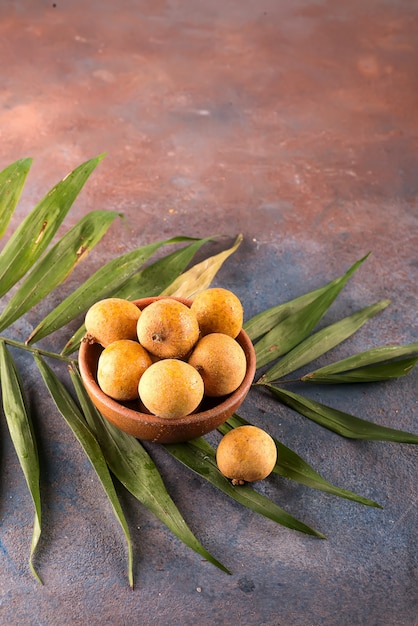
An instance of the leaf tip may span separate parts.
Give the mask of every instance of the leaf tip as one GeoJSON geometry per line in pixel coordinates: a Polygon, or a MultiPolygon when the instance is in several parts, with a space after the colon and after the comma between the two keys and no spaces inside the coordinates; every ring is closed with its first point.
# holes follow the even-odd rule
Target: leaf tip
{"type": "Polygon", "coordinates": [[[34,577],[37,581],[39,583],[42,585],[44,584],[42,580],[36,570],[32,562],[32,559],[30,559],[29,564],[31,572],[34,577]]]}

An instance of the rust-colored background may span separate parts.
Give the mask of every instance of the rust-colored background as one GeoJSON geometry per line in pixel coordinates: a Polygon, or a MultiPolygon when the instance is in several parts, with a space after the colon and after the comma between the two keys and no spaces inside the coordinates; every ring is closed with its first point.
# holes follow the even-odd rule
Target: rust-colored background
{"type": "MultiPolygon", "coordinates": [[[[179,234],[192,236],[225,235],[221,242],[209,244],[206,253],[216,253],[242,232],[245,240],[215,281],[235,291],[243,300],[247,316],[313,289],[340,274],[368,251],[373,252],[327,315],[330,322],[382,298],[391,298],[392,306],[330,355],[336,359],[375,345],[417,341],[418,224],[417,215],[418,165],[418,5],[407,1],[212,0],[18,1],[0,3],[0,169],[21,157],[35,158],[12,227],[18,223],[51,186],[85,159],[107,152],[65,221],[68,227],[92,208],[115,209],[123,213],[91,257],[70,278],[63,289],[14,327],[22,339],[47,311],[101,263],[136,246],[179,234]]],[[[0,428],[0,625],[147,625],[178,626],[224,624],[283,626],[416,626],[418,609],[416,450],[410,445],[346,441],[258,394],[244,405],[241,415],[265,428],[304,457],[330,481],[381,502],[383,510],[371,509],[273,477],[258,487],[294,515],[328,535],[326,542],[309,538],[276,525],[235,504],[175,463],[158,447],[151,448],[174,499],[198,538],[234,572],[229,577],[199,558],[126,494],[121,494],[134,539],[136,590],[127,589],[125,541],[86,458],[41,386],[31,358],[19,357],[35,410],[41,445],[44,532],[35,562],[46,585],[39,587],[27,568],[33,510],[3,419],[0,428]]],[[[417,432],[417,372],[407,378],[382,385],[303,390],[313,398],[378,423],[417,432]]]]}

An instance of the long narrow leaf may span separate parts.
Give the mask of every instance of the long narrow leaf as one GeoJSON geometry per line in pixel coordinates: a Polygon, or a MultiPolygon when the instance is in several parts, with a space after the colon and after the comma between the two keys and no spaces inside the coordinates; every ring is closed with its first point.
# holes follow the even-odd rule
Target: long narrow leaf
{"type": "Polygon", "coordinates": [[[349,279],[369,255],[366,255],[352,266],[345,274],[328,285],[327,289],[313,300],[291,315],[287,317],[259,340],[255,345],[255,350],[257,358],[257,367],[261,367],[271,362],[289,351],[307,337],[334,301],[349,279]]]}
{"type": "Polygon", "coordinates": [[[232,498],[250,509],[288,528],[321,538],[325,538],[323,534],[311,528],[298,520],[264,496],[253,489],[249,484],[238,486],[233,486],[230,481],[221,474],[217,467],[215,452],[211,445],[204,438],[198,438],[185,443],[164,444],[168,452],[190,469],[232,498]]]}
{"type": "Polygon", "coordinates": [[[32,158],[24,158],[13,163],[0,172],[0,239],[4,234],[19,200],[26,178],[32,163],[32,158]]]}
{"type": "Polygon", "coordinates": [[[103,157],[103,155],[83,163],[50,190],[46,196],[41,200],[33,210],[21,223],[10,238],[0,255],[0,297],[7,293],[11,287],[17,283],[33,265],[46,248],[58,229],[80,191],[90,175],[103,157]]]}
{"type": "Polygon", "coordinates": [[[378,425],[349,414],[314,401],[284,389],[269,385],[265,385],[266,389],[270,390],[278,400],[306,417],[326,428],[346,438],[365,440],[373,440],[388,441],[402,443],[418,444],[418,435],[403,431],[378,425]]]}
{"type": "MultiPolygon", "coordinates": [[[[278,452],[278,459],[273,472],[304,485],[330,494],[373,507],[382,508],[379,504],[372,500],[366,498],[348,490],[340,488],[335,486],[325,479],[315,470],[301,457],[274,437],[273,436],[278,452]]],[[[217,429],[223,434],[236,427],[251,424],[239,416],[235,414],[226,422],[217,429]]]]}
{"type": "Polygon", "coordinates": [[[164,294],[166,289],[178,278],[189,264],[197,252],[202,246],[214,238],[212,237],[199,239],[184,247],[158,260],[131,277],[114,295],[130,299],[136,299],[144,297],[149,297],[164,294]]]}
{"type": "Polygon", "coordinates": [[[344,278],[344,274],[323,286],[289,301],[276,305],[257,314],[244,323],[244,329],[247,333],[252,341],[254,341],[272,329],[285,319],[300,310],[326,292],[330,288],[338,284],[340,280],[344,278]]]}
{"type": "Polygon", "coordinates": [[[157,468],[149,454],[138,440],[120,430],[104,419],[91,402],[87,394],[77,371],[73,368],[70,373],[78,397],[88,424],[95,433],[110,469],[117,478],[131,493],[160,519],[178,538],[204,558],[226,573],[231,573],[201,545],[189,528],[175,504],[169,495],[157,468]]]}
{"type": "Polygon", "coordinates": [[[3,312],[0,318],[0,332],[28,311],[65,280],[75,267],[101,239],[113,221],[120,214],[109,211],[93,211],[85,216],[59,240],[35,266],[17,290],[3,312]]]}
{"type": "Polygon", "coordinates": [[[313,301],[326,291],[326,290],[339,279],[334,280],[322,287],[309,292],[289,301],[276,305],[255,315],[244,323],[243,328],[253,342],[271,330],[281,322],[301,309],[313,301]]]}
{"type": "MultiPolygon", "coordinates": [[[[316,382],[320,383],[337,381],[335,375],[339,374],[347,376],[346,381],[342,380],[337,382],[351,382],[348,378],[349,374],[363,371],[364,376],[368,372],[371,374],[379,372],[379,368],[372,368],[369,366],[385,364],[385,366],[381,373],[385,374],[384,379],[388,378],[392,367],[394,372],[398,372],[398,376],[408,373],[413,366],[413,360],[409,359],[399,365],[398,359],[405,357],[418,356],[418,342],[400,346],[383,346],[367,350],[318,369],[307,374],[300,379],[306,382],[316,382]]],[[[379,378],[374,378],[374,380],[379,380],[379,378]]]]}
{"type": "Polygon", "coordinates": [[[28,405],[21,380],[17,368],[4,342],[0,340],[0,372],[3,406],[4,411],[13,444],[25,477],[34,506],[35,513],[29,561],[30,569],[38,582],[42,582],[33,564],[33,557],[41,535],[41,517],[40,474],[39,457],[28,405]]]}
{"type": "Polygon", "coordinates": [[[312,382],[322,384],[360,383],[367,383],[385,381],[404,376],[409,374],[418,361],[418,356],[400,360],[392,362],[378,365],[374,365],[355,369],[343,374],[328,375],[320,376],[313,378],[308,375],[300,379],[304,382],[312,382]]]}
{"type": "Polygon", "coordinates": [[[77,289],[54,309],[44,319],[34,330],[27,339],[27,343],[32,343],[41,339],[65,325],[87,310],[95,302],[112,294],[124,284],[145,262],[155,252],[163,245],[191,240],[189,238],[177,237],[171,239],[160,241],[138,248],[112,260],[98,270],[77,289]]]}
{"type": "Polygon", "coordinates": [[[35,354],[34,357],[46,386],[60,413],[71,429],[90,461],[99,479],[113,509],[115,515],[125,535],[128,551],[128,577],[130,586],[133,587],[133,554],[129,528],[117,496],[114,485],[101,449],[95,437],[87,425],[77,406],[65,387],[48,365],[39,355],[35,354]]]}
{"type": "Polygon", "coordinates": [[[314,360],[345,340],[353,334],[371,318],[380,312],[390,304],[390,300],[384,300],[363,309],[313,334],[299,344],[289,352],[276,364],[261,377],[258,382],[262,383],[275,381],[298,369],[308,363],[314,360]]]}
{"type": "Polygon", "coordinates": [[[232,247],[216,255],[212,256],[197,264],[181,275],[167,288],[161,294],[165,295],[181,297],[193,299],[197,294],[209,287],[209,286],[225,261],[235,252],[243,240],[241,233],[236,239],[232,247]]]}
{"type": "MultiPolygon", "coordinates": [[[[211,238],[206,238],[194,242],[164,257],[149,265],[132,276],[118,289],[111,296],[124,298],[130,300],[135,300],[144,297],[149,297],[157,295],[174,280],[187,267],[194,255],[204,244],[208,242],[211,238]]],[[[66,355],[71,354],[77,350],[85,334],[85,326],[83,323],[66,344],[61,354],[66,355]]]]}

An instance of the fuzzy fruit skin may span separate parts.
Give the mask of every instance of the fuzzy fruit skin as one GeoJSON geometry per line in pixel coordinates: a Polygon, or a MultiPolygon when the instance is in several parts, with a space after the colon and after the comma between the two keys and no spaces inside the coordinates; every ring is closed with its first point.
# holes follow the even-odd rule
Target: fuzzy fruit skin
{"type": "Polygon", "coordinates": [[[176,359],[163,359],[152,364],[144,373],[139,382],[138,390],[140,398],[145,407],[153,414],[166,419],[172,419],[184,417],[194,411],[203,399],[204,387],[203,380],[198,372],[186,362],[176,359]]]}
{"type": "Polygon", "coordinates": [[[140,343],[152,354],[161,358],[182,358],[187,356],[199,338],[199,329],[197,318],[185,304],[169,298],[155,301],[143,309],[137,325],[137,337],[140,343]]]}
{"type": "Polygon", "coordinates": [[[201,375],[203,379],[205,387],[205,395],[209,397],[219,397],[230,394],[237,389],[242,382],[245,376],[247,366],[245,354],[242,348],[235,339],[222,333],[211,333],[202,337],[198,342],[188,360],[189,364],[196,368],[201,375]]]}
{"type": "Polygon", "coordinates": [[[138,320],[141,314],[140,310],[136,305],[129,301],[121,298],[108,298],[99,301],[92,305],[87,312],[85,318],[85,324],[88,338],[100,344],[105,348],[111,343],[118,340],[124,339],[137,340],[136,330],[138,320]]]}
{"type": "Polygon", "coordinates": [[[244,312],[242,304],[238,297],[232,292],[223,288],[214,287],[203,291],[195,297],[190,308],[195,314],[197,318],[202,336],[212,333],[222,333],[230,336],[236,338],[242,328],[244,312]]]}
{"type": "Polygon", "coordinates": [[[133,400],[138,398],[138,385],[141,377],[145,371],[152,363],[151,359],[147,352],[137,341],[127,340],[118,340],[108,345],[100,355],[98,362],[97,379],[100,387],[104,393],[116,400],[121,401],[126,401],[133,400]]]}
{"type": "Polygon", "coordinates": [[[234,485],[254,482],[266,478],[272,471],[277,460],[277,448],[271,436],[260,428],[250,425],[244,425],[229,431],[221,440],[216,451],[216,459],[218,467],[222,474],[231,480],[234,485]]]}

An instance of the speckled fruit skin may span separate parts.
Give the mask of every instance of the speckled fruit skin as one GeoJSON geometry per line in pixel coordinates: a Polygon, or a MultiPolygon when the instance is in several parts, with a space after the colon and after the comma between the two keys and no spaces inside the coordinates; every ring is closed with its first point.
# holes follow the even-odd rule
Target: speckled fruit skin
{"type": "Polygon", "coordinates": [[[128,339],[133,340],[137,339],[136,330],[138,320],[141,314],[140,309],[133,303],[127,300],[120,298],[108,298],[99,301],[92,305],[87,312],[85,318],[85,323],[88,339],[99,343],[104,347],[115,341],[122,339],[128,339]]]}
{"type": "Polygon", "coordinates": [[[203,379],[205,388],[205,395],[209,397],[219,397],[227,395],[231,393],[237,389],[241,383],[245,375],[247,366],[245,354],[243,350],[236,340],[229,336],[222,333],[211,333],[201,338],[196,345],[187,362],[198,370],[203,379]]]}
{"type": "Polygon", "coordinates": [[[263,430],[255,426],[245,424],[230,431],[221,439],[216,452],[216,459],[219,470],[236,485],[261,480],[267,477],[272,471],[277,460],[277,448],[271,436],[263,430]]]}
{"type": "Polygon", "coordinates": [[[196,296],[191,305],[191,309],[195,314],[197,318],[202,336],[207,334],[216,332],[226,334],[236,338],[242,327],[244,313],[242,304],[238,297],[232,292],[226,289],[214,287],[205,290],[196,296]]]}
{"type": "Polygon", "coordinates": [[[145,371],[139,382],[139,396],[146,408],[153,414],[166,419],[173,419],[186,416],[193,412],[199,405],[203,397],[204,387],[202,378],[196,370],[186,362],[176,359],[165,359],[154,363],[145,371]]]}
{"type": "Polygon", "coordinates": [[[168,298],[163,298],[152,303],[143,310],[137,325],[137,336],[140,343],[152,354],[161,358],[182,358],[188,355],[199,338],[199,327],[196,317],[186,305],[176,300],[168,298]]]}
{"type": "Polygon", "coordinates": [[[152,363],[151,359],[147,352],[137,341],[127,340],[119,340],[108,345],[103,351],[99,357],[97,375],[98,383],[103,392],[112,398],[119,401],[128,401],[138,398],[138,385],[141,377],[146,370],[152,363]]]}

